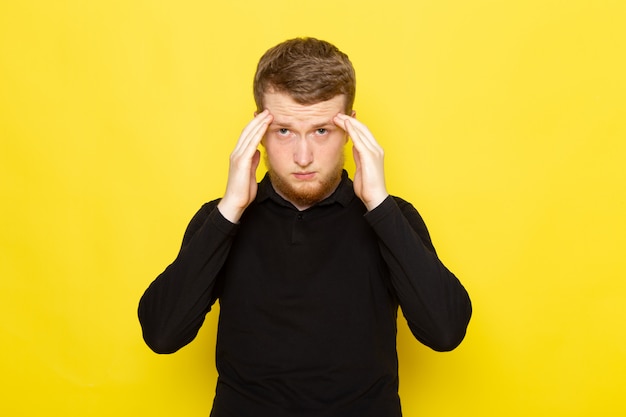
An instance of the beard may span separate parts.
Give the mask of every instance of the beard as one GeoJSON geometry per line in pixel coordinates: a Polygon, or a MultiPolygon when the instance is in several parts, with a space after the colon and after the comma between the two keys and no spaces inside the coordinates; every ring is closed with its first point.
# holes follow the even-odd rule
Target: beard
{"type": "Polygon", "coordinates": [[[271,165],[269,158],[265,154],[265,162],[271,182],[276,192],[285,199],[299,208],[308,208],[330,196],[335,190],[340,183],[345,159],[343,151],[341,156],[338,160],[336,165],[326,174],[310,182],[308,181],[297,182],[276,172],[271,165]]]}

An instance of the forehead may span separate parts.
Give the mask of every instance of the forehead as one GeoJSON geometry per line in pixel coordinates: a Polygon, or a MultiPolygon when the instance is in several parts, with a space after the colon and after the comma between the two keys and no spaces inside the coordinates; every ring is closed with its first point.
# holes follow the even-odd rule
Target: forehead
{"type": "Polygon", "coordinates": [[[276,92],[269,92],[264,95],[264,106],[274,117],[274,123],[290,124],[308,122],[317,124],[320,123],[332,122],[332,118],[339,113],[344,113],[345,99],[345,95],[338,95],[329,100],[308,105],[300,104],[296,102],[288,94],[276,92]]]}

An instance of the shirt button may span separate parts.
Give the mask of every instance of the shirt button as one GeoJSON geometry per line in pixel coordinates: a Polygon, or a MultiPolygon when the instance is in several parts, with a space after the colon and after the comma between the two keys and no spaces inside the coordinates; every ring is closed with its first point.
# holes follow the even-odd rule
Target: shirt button
{"type": "Polygon", "coordinates": [[[302,220],[303,218],[303,216],[300,212],[297,216],[298,221],[299,220],[302,220]]]}

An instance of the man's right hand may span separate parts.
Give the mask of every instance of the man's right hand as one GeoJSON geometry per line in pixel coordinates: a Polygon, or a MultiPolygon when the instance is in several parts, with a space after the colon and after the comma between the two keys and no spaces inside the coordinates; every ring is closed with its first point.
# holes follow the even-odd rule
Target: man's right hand
{"type": "Polygon", "coordinates": [[[260,113],[245,127],[240,136],[236,146],[230,156],[228,179],[225,194],[217,206],[220,212],[225,218],[233,223],[237,223],[248,206],[255,198],[257,191],[256,172],[260,159],[260,153],[258,147],[273,117],[267,109],[260,113]]]}

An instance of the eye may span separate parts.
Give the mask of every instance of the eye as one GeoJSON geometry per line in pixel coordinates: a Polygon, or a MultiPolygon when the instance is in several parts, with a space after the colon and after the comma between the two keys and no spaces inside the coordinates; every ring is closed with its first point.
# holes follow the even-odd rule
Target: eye
{"type": "Polygon", "coordinates": [[[288,135],[289,134],[289,130],[285,128],[279,128],[281,129],[277,129],[279,130],[277,131],[279,135],[284,136],[288,135]]]}
{"type": "Polygon", "coordinates": [[[319,135],[326,135],[328,132],[329,131],[325,128],[320,128],[316,130],[316,133],[319,135]]]}

